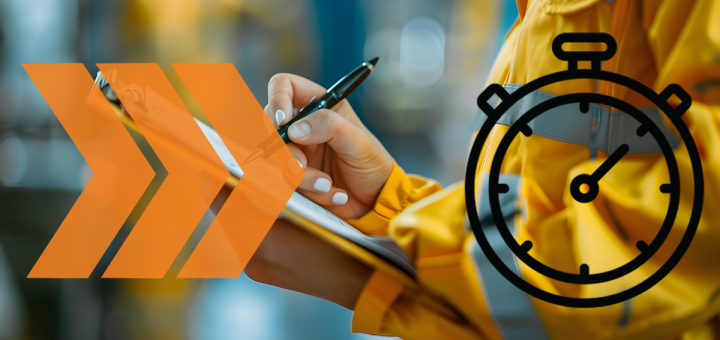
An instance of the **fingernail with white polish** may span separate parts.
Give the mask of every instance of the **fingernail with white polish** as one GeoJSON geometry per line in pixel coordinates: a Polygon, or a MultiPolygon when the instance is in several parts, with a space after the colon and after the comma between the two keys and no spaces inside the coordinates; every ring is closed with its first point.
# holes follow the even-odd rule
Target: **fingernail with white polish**
{"type": "Polygon", "coordinates": [[[275,112],[275,116],[278,127],[281,123],[285,118],[285,114],[283,110],[279,109],[275,112]]]}
{"type": "Polygon", "coordinates": [[[296,123],[291,126],[288,131],[288,135],[292,138],[301,138],[306,136],[310,134],[312,131],[311,127],[309,123],[304,121],[302,122],[296,123]]]}
{"type": "Polygon", "coordinates": [[[315,182],[313,186],[313,188],[317,191],[325,193],[329,192],[330,188],[331,188],[331,184],[329,180],[324,178],[318,178],[315,182]]]}
{"type": "Polygon", "coordinates": [[[296,159],[301,169],[303,169],[304,168],[302,164],[299,160],[296,159]]]}
{"type": "Polygon", "coordinates": [[[336,192],[332,197],[332,203],[339,205],[344,205],[348,200],[348,196],[346,193],[340,192],[336,192]]]}

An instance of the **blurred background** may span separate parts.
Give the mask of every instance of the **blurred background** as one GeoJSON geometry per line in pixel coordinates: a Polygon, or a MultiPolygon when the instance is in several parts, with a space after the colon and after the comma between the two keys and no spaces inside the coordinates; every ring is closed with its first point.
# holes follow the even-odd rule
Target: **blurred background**
{"type": "MultiPolygon", "coordinates": [[[[0,339],[374,339],[378,337],[350,333],[351,312],[329,302],[251,281],[244,275],[237,279],[199,280],[175,279],[173,268],[163,280],[102,280],[101,275],[164,178],[160,172],[88,280],[29,279],[25,278],[93,174],[22,67],[20,63],[83,62],[93,77],[97,71],[96,62],[158,62],[195,116],[205,119],[169,64],[173,62],[233,62],[262,106],[267,103],[267,82],[274,73],[289,72],[302,75],[327,87],[366,59],[381,57],[376,70],[350,100],[358,114],[406,171],[433,178],[446,185],[462,179],[470,138],[483,117],[476,116],[475,98],[484,88],[488,72],[500,45],[518,14],[514,0],[104,0],[0,0],[0,339]]],[[[214,217],[209,212],[197,228],[207,227],[214,217]]],[[[151,161],[158,161],[151,150],[142,150],[151,161]]]]}

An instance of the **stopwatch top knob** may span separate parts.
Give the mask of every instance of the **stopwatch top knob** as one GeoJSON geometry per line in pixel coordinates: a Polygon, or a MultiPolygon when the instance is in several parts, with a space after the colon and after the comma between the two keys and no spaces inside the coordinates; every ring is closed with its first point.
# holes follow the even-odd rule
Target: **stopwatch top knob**
{"type": "Polygon", "coordinates": [[[578,70],[578,61],[591,61],[591,69],[599,71],[601,68],[601,62],[609,59],[613,57],[617,50],[617,45],[615,40],[610,34],[604,33],[562,33],[555,38],[552,44],[552,50],[554,54],[558,59],[568,61],[568,70],[578,70]],[[564,43],[604,43],[606,47],[605,51],[566,51],[562,49],[564,43]]]}

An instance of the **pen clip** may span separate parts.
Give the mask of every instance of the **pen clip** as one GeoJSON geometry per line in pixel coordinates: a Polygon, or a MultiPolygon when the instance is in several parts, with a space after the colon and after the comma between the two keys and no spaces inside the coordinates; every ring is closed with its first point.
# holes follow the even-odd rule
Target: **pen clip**
{"type": "Polygon", "coordinates": [[[309,106],[318,102],[317,96],[314,96],[308,103],[305,107],[309,106]]]}
{"type": "Polygon", "coordinates": [[[298,115],[304,110],[309,107],[314,105],[319,102],[319,101],[315,95],[302,109],[300,109],[299,113],[298,111],[298,115]]]}

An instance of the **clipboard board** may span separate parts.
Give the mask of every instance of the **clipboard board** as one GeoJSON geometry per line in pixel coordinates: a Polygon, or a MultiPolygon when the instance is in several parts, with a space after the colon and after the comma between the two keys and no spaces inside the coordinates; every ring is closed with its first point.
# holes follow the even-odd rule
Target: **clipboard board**
{"type": "MultiPolygon", "coordinates": [[[[294,225],[307,231],[371,267],[382,271],[401,282],[405,285],[405,289],[418,295],[421,290],[416,280],[417,271],[399,246],[395,245],[390,237],[366,236],[333,214],[296,192],[295,192],[279,217],[291,221],[294,225]]],[[[239,182],[243,172],[218,134],[212,128],[195,118],[196,122],[231,175],[227,179],[219,195],[229,195],[239,182]]],[[[134,133],[144,135],[130,116],[125,112],[116,96],[112,95],[108,96],[109,85],[100,72],[95,82],[99,87],[91,89],[102,91],[116,114],[127,128],[134,133]]],[[[159,94],[145,90],[146,100],[151,100],[157,105],[174,105],[168,101],[163,101],[159,94]]],[[[145,134],[152,133],[162,137],[173,135],[172,131],[145,131],[145,134]]],[[[186,114],[185,110],[175,107],[168,107],[168,111],[179,110],[186,114]]],[[[166,143],[177,143],[171,138],[163,138],[166,143]]],[[[188,157],[197,157],[192,155],[188,157]]]]}

